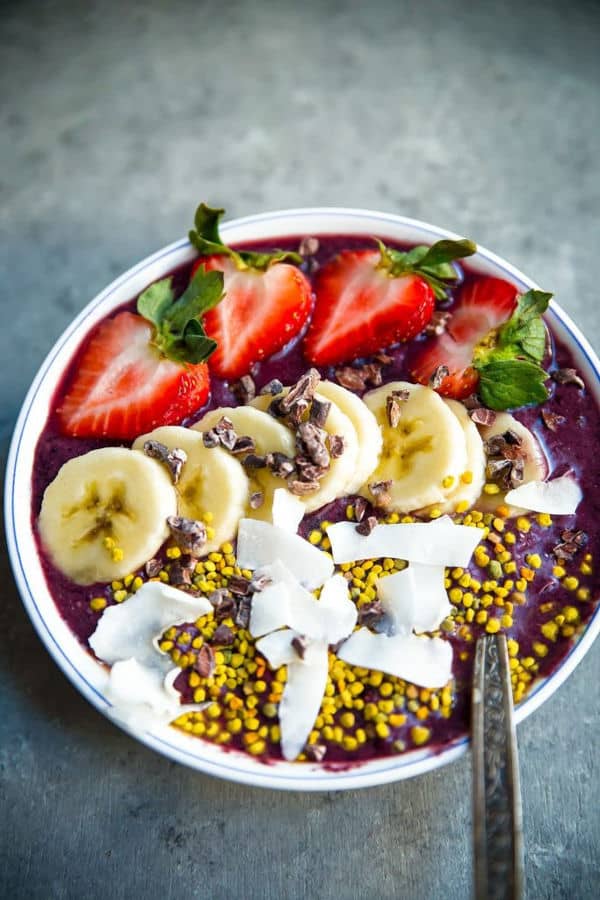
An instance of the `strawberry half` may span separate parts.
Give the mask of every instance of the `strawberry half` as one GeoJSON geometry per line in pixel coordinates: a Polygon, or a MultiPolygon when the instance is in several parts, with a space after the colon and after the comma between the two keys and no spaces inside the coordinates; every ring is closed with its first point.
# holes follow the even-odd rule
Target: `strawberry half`
{"type": "Polygon", "coordinates": [[[450,373],[441,380],[436,389],[440,394],[457,399],[464,399],[478,387],[479,375],[473,365],[476,359],[478,345],[492,344],[495,330],[509,321],[517,306],[517,288],[506,281],[491,277],[485,277],[465,286],[460,295],[445,333],[426,342],[416,356],[411,367],[412,376],[421,384],[428,384],[441,365],[445,366],[450,373]]]}
{"type": "Polygon", "coordinates": [[[218,221],[223,212],[201,204],[195,215],[195,230],[190,232],[190,240],[202,255],[194,265],[192,275],[202,267],[207,271],[217,270],[223,273],[225,296],[218,306],[207,313],[204,322],[207,334],[216,341],[217,347],[210,360],[210,369],[223,379],[236,379],[249,372],[252,364],[270,356],[282,348],[302,330],[308,319],[312,306],[312,290],[309,282],[302,272],[288,261],[299,263],[303,260],[298,254],[289,252],[259,253],[248,251],[235,251],[223,244],[218,231],[218,221]]]}
{"type": "Polygon", "coordinates": [[[206,332],[218,345],[210,360],[210,370],[225,379],[236,379],[249,372],[252,364],[268,357],[284,347],[305,325],[312,307],[312,289],[304,274],[295,266],[284,263],[274,264],[263,271],[252,268],[240,269],[229,256],[215,255],[202,258],[195,263],[193,273],[201,266],[208,270],[218,270],[223,273],[225,296],[218,306],[208,312],[203,320],[206,332]]]}
{"type": "Polygon", "coordinates": [[[312,364],[327,365],[348,362],[375,352],[399,341],[407,341],[419,334],[432,317],[436,297],[445,297],[446,283],[457,279],[458,275],[450,261],[475,252],[475,245],[467,241],[440,241],[431,248],[420,246],[408,252],[394,250],[379,242],[379,250],[343,251],[317,273],[315,285],[316,303],[312,320],[304,342],[304,355],[312,364]]]}
{"type": "Polygon", "coordinates": [[[318,272],[315,284],[316,304],[312,320],[304,342],[304,354],[309,362],[319,365],[335,364],[366,356],[398,341],[408,340],[420,332],[430,320],[435,306],[434,292],[425,280],[416,275],[407,275],[391,279],[384,271],[376,268],[381,256],[377,250],[343,251],[318,272]]]}
{"type": "Polygon", "coordinates": [[[206,274],[202,271],[179,299],[175,302],[170,279],[156,282],[138,298],[138,314],[123,312],[101,323],[92,335],[79,360],[73,380],[57,413],[63,433],[74,436],[131,439],[158,426],[177,423],[205,404],[210,388],[208,367],[204,361],[214,349],[214,342],[207,338],[197,316],[220,300],[222,293],[222,276],[216,273],[206,274]]]}

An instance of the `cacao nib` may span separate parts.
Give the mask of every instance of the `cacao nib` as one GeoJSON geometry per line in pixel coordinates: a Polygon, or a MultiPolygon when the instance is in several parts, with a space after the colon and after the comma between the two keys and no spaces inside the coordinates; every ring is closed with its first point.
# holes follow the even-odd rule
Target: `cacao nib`
{"type": "Polygon", "coordinates": [[[212,649],[208,644],[204,643],[198,651],[193,667],[202,678],[209,678],[214,671],[215,665],[214,655],[212,649]]]}
{"type": "Polygon", "coordinates": [[[235,635],[231,628],[225,624],[221,623],[215,631],[211,639],[211,644],[221,646],[230,646],[234,641],[235,635]]]}
{"type": "Polygon", "coordinates": [[[193,556],[200,556],[207,539],[206,527],[203,522],[179,516],[171,516],[167,518],[167,525],[176,544],[181,550],[193,556]]]}
{"type": "Polygon", "coordinates": [[[493,410],[482,407],[477,407],[470,412],[471,420],[476,424],[484,426],[489,426],[493,425],[497,417],[497,413],[493,410]]]}
{"type": "Polygon", "coordinates": [[[251,375],[248,374],[241,377],[239,381],[230,386],[234,395],[239,402],[244,405],[248,403],[256,397],[256,386],[254,380],[251,375]]]}
{"type": "Polygon", "coordinates": [[[368,536],[373,530],[377,524],[377,518],[374,516],[369,516],[361,521],[356,527],[356,531],[361,535],[368,536]]]}
{"type": "Polygon", "coordinates": [[[449,375],[449,371],[448,367],[444,365],[439,365],[433,372],[429,379],[428,385],[434,390],[437,390],[441,385],[445,378],[449,375]]]}
{"type": "Polygon", "coordinates": [[[146,455],[163,463],[167,468],[170,474],[173,484],[177,484],[179,480],[183,466],[187,460],[187,454],[182,448],[176,448],[169,450],[165,445],[158,441],[152,440],[144,442],[144,451],[146,455]]]}
{"type": "Polygon", "coordinates": [[[576,386],[579,389],[584,389],[585,385],[575,368],[563,368],[553,371],[551,374],[552,379],[557,383],[563,385],[567,385],[571,384],[576,386]]]}

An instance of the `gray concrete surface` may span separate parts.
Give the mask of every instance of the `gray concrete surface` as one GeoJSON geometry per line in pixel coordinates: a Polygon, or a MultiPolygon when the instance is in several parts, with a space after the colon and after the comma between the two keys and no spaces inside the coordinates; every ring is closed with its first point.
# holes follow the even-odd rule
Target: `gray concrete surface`
{"type": "MultiPolygon", "coordinates": [[[[184,233],[199,199],[225,205],[231,215],[289,206],[317,204],[366,206],[421,217],[465,234],[512,260],[555,294],[600,348],[600,316],[597,285],[600,185],[600,7],[595,2],[430,2],[196,2],[62,3],[25,1],[1,3],[0,250],[2,325],[0,332],[0,426],[4,452],[24,392],[45,354],[70,319],[105,283],[143,256],[184,233]]],[[[418,780],[362,792],[303,796],[249,789],[201,776],[154,755],[115,729],[79,696],[48,657],[20,606],[3,550],[0,614],[0,896],[8,898],[262,898],[445,898],[465,898],[471,889],[469,759],[418,780]]],[[[520,727],[528,898],[589,898],[598,896],[600,809],[598,768],[600,653],[598,644],[557,695],[520,727]]]]}

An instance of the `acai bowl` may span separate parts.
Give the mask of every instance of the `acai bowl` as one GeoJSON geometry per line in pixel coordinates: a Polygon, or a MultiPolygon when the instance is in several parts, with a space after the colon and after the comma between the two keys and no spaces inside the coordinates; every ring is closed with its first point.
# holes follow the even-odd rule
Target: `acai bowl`
{"type": "MultiPolygon", "coordinates": [[[[264,273],[288,265],[300,273],[290,321],[272,319],[277,339],[260,360],[240,325],[215,340],[239,351],[233,362],[222,351],[208,377],[210,394],[191,411],[159,411],[157,420],[129,435],[80,435],[68,401],[90,347],[106,322],[135,312],[140,294],[155,319],[163,298],[146,290],[173,275],[164,309],[188,288],[200,252],[188,239],[172,244],[124,274],[88,305],[52,349],[27,395],[13,438],[7,471],[6,516],[9,550],[19,590],[40,637],[68,677],[93,704],[149,747],[207,773],[260,786],[305,790],[355,788],[410,777],[451,761],[468,748],[469,677],[476,635],[504,631],[509,639],[517,722],[541,704],[571,672],[597,635],[598,464],[592,449],[598,430],[599,366],[588,343],[553,300],[543,314],[545,325],[526,328],[530,354],[509,347],[548,299],[529,278],[486,250],[462,244],[456,259],[422,263],[410,248],[461,239],[440,229],[402,217],[356,210],[316,209],[270,213],[223,224],[219,232],[226,245],[262,253],[277,248],[299,256],[265,263],[264,273]],[[111,447],[121,449],[126,473],[133,454],[138,498],[155,503],[163,524],[142,548],[134,533],[135,563],[123,570],[131,544],[90,528],[106,567],[96,572],[85,553],[62,555],[69,533],[60,531],[64,508],[97,503],[96,496],[63,500],[84,478],[76,473],[50,495],[40,524],[43,497],[65,463],[111,447]],[[197,456],[222,462],[207,481],[222,485],[233,525],[222,540],[220,508],[191,514],[185,469],[197,456]],[[402,281],[402,291],[390,300],[372,290],[371,302],[382,306],[382,318],[344,327],[371,285],[361,266],[376,268],[384,253],[374,236],[392,250],[385,278],[402,281]],[[504,500],[508,492],[561,480],[556,513],[526,509],[525,502],[540,505],[540,488],[518,502],[504,500]],[[533,396],[498,394],[505,360],[526,362],[524,384],[533,384],[533,396]],[[486,363],[492,363],[485,404],[477,395],[486,363]],[[385,316],[405,300],[406,313],[390,325],[385,316]],[[531,301],[520,320],[514,318],[523,295],[531,301]],[[142,469],[154,472],[146,498],[142,469]],[[238,559],[240,526],[246,544],[238,559]],[[472,358],[456,362],[466,345],[472,358]]],[[[237,261],[214,246],[218,232],[209,224],[199,258],[237,261]]],[[[192,332],[194,348],[208,349],[217,325],[192,332]]],[[[92,462],[107,478],[122,465],[120,456],[92,462]]],[[[111,490],[109,506],[120,503],[119,490],[111,490]]]]}

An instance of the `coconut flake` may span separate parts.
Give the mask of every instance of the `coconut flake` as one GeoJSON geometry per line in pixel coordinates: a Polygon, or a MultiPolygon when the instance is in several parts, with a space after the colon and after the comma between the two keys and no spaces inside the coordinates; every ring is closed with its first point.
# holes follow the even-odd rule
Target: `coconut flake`
{"type": "Polygon", "coordinates": [[[357,608],[349,598],[347,581],[342,575],[335,575],[324,583],[319,600],[301,585],[283,564],[279,562],[259,570],[270,578],[272,583],[262,591],[253,594],[250,629],[252,636],[258,637],[285,626],[313,640],[323,641],[333,645],[351,633],[357,618],[357,608]]]}
{"type": "Polygon", "coordinates": [[[179,692],[174,688],[173,683],[182,670],[176,667],[171,669],[166,676],[156,653],[154,665],[144,665],[134,658],[120,660],[114,663],[110,671],[105,692],[107,699],[112,703],[111,716],[131,728],[144,730],[160,724],[167,724],[184,713],[204,708],[207,704],[195,705],[181,705],[179,701],[179,692]]]}
{"type": "Polygon", "coordinates": [[[256,574],[260,578],[267,578],[269,583],[261,590],[253,593],[250,616],[249,631],[253,637],[260,637],[271,632],[290,624],[290,592],[288,584],[294,584],[295,580],[281,562],[277,561],[271,565],[262,567],[256,574]]]}
{"type": "Polygon", "coordinates": [[[422,565],[417,563],[411,563],[406,569],[378,580],[377,585],[378,596],[389,619],[391,634],[407,634],[412,631],[425,632],[436,630],[451,610],[445,585],[445,566],[422,565]]]}
{"type": "Polygon", "coordinates": [[[273,525],[293,534],[296,534],[300,523],[305,513],[305,506],[300,500],[287,490],[283,488],[278,488],[273,492],[272,509],[272,519],[273,525]]]}
{"type": "Polygon", "coordinates": [[[272,669],[276,669],[283,665],[287,665],[298,661],[299,657],[297,652],[293,646],[294,639],[299,638],[299,634],[291,629],[286,629],[273,632],[257,641],[256,648],[267,661],[272,669]]]}
{"type": "Polygon", "coordinates": [[[195,597],[160,582],[146,582],[133,596],[121,604],[112,606],[105,609],[88,643],[98,658],[109,664],[133,658],[141,665],[156,669],[157,663],[162,664],[163,676],[170,663],[170,659],[158,650],[157,642],[166,628],[192,621],[212,611],[212,606],[206,597],[195,597]]]}
{"type": "Polygon", "coordinates": [[[296,656],[296,661],[288,663],[286,684],[279,707],[279,718],[281,733],[281,749],[283,757],[288,760],[294,760],[302,752],[319,712],[326,685],[328,672],[328,651],[327,644],[323,642],[312,642],[303,661],[296,656]]]}
{"type": "Polygon", "coordinates": [[[256,569],[269,565],[279,560],[301,584],[312,590],[322,585],[333,572],[333,563],[329,556],[299,536],[267,522],[253,519],[241,519],[239,525],[237,547],[237,556],[238,564],[241,568],[256,569]]]}
{"type": "Polygon", "coordinates": [[[334,644],[346,637],[352,632],[357,620],[357,609],[355,604],[349,599],[348,582],[343,576],[338,574],[327,580],[322,588],[319,600],[314,600],[319,621],[319,629],[317,633],[303,632],[314,638],[324,641],[329,644],[334,644]]]}
{"type": "Polygon", "coordinates": [[[382,634],[375,634],[366,628],[361,628],[349,637],[338,650],[337,657],[352,665],[377,670],[400,678],[426,688],[436,688],[445,686],[451,677],[452,661],[452,648],[450,643],[442,639],[399,634],[389,636],[382,634]]]}
{"type": "Polygon", "coordinates": [[[574,514],[583,495],[580,487],[570,473],[549,481],[530,481],[508,492],[505,496],[506,502],[536,512],[557,515],[569,515],[574,514]]]}
{"type": "Polygon", "coordinates": [[[363,559],[385,557],[404,559],[412,562],[433,566],[467,566],[474,550],[481,538],[480,529],[455,524],[448,515],[426,523],[378,524],[369,535],[358,534],[354,523],[342,522],[329,526],[327,533],[331,543],[334,562],[338,564],[363,559]]]}

